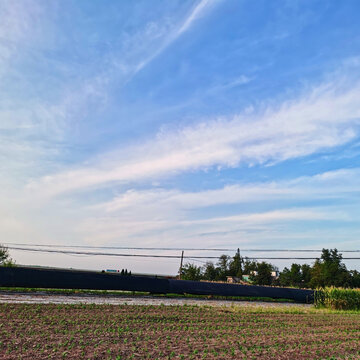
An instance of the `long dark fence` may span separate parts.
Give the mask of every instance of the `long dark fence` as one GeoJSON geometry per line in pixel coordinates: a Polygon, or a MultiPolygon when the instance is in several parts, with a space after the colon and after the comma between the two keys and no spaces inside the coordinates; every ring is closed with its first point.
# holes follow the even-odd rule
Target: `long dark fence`
{"type": "Polygon", "coordinates": [[[244,285],[178,280],[162,278],[139,276],[123,276],[119,274],[105,273],[100,273],[88,271],[49,269],[42,269],[22,267],[0,267],[0,287],[54,288],[61,289],[82,289],[105,290],[118,290],[147,292],[161,294],[167,294],[171,293],[180,294],[208,295],[229,296],[254,297],[265,297],[277,299],[281,298],[303,303],[309,303],[313,302],[314,294],[313,290],[303,290],[299,289],[244,285]]]}

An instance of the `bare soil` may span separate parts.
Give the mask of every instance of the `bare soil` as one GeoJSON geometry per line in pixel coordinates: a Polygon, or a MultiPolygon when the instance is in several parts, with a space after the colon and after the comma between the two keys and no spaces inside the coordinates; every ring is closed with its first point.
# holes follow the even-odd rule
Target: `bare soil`
{"type": "Polygon", "coordinates": [[[294,311],[261,311],[255,308],[238,308],[186,306],[91,305],[83,304],[69,305],[59,304],[0,304],[0,359],[360,359],[360,315],[345,313],[341,314],[300,310],[298,314],[294,311]]]}

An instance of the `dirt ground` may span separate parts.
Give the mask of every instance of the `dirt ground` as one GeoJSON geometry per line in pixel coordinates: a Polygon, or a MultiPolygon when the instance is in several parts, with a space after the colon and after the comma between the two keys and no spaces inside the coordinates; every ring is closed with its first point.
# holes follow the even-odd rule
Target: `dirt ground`
{"type": "Polygon", "coordinates": [[[7,304],[0,304],[0,359],[341,359],[360,359],[360,315],[347,313],[342,314],[310,310],[305,308],[286,308],[270,309],[238,307],[179,306],[127,305],[7,304]]]}

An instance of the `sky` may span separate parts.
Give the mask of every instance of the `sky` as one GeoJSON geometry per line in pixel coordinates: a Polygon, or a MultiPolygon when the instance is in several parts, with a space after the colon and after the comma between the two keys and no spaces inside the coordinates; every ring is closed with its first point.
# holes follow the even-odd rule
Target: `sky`
{"type": "MultiPolygon", "coordinates": [[[[0,241],[7,244],[46,244],[94,246],[259,249],[310,249],[333,248],[349,250],[360,249],[360,42],[359,1],[235,0],[122,1],[80,0],[1,0],[0,9],[0,241]]],[[[179,266],[178,259],[150,259],[40,253],[10,250],[16,263],[91,269],[128,269],[134,272],[175,274],[179,266]]],[[[360,269],[359,261],[346,261],[347,267],[360,269]]],[[[273,260],[278,267],[288,266],[292,261],[273,260]]],[[[179,255],[179,251],[158,251],[157,254],[179,255]]],[[[243,252],[250,257],[270,254],[243,252]]],[[[205,255],[201,251],[185,255],[205,255]]]]}

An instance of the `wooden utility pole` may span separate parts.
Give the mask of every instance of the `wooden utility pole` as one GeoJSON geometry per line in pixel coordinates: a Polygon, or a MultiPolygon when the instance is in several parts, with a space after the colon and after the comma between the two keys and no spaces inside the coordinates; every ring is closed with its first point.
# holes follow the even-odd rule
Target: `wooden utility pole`
{"type": "Polygon", "coordinates": [[[242,264],[243,262],[241,256],[240,248],[239,247],[239,252],[240,262],[241,276],[241,281],[242,279],[243,269],[242,264]]]}
{"type": "Polygon", "coordinates": [[[180,266],[179,271],[179,279],[181,279],[182,269],[183,265],[183,261],[184,251],[182,251],[181,258],[180,266]]]}

